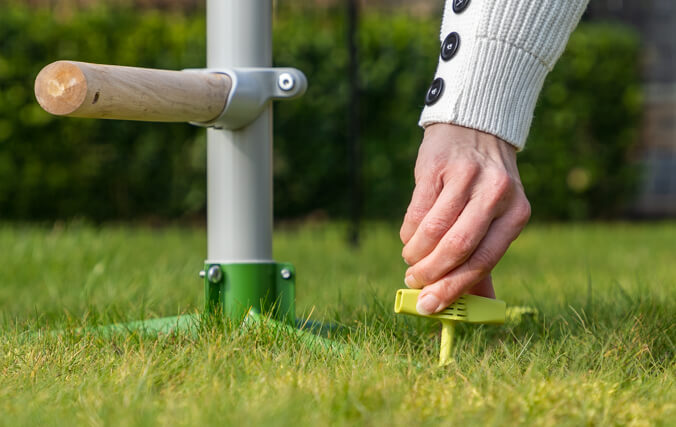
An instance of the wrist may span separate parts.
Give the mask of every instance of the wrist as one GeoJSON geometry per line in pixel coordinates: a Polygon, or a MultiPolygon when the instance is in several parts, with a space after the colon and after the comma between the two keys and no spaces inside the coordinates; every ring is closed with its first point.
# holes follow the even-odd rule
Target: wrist
{"type": "Polygon", "coordinates": [[[478,152],[494,158],[498,157],[516,160],[518,150],[514,145],[495,135],[484,131],[463,126],[451,123],[439,123],[430,123],[425,129],[423,141],[432,139],[435,140],[446,140],[450,144],[463,147],[472,148],[478,152]]]}
{"type": "Polygon", "coordinates": [[[441,164],[461,162],[466,163],[470,162],[480,165],[481,169],[491,168],[505,170],[513,179],[520,182],[517,164],[517,150],[513,145],[490,133],[453,124],[443,123],[433,123],[425,128],[423,141],[420,151],[423,158],[434,159],[441,164]]]}

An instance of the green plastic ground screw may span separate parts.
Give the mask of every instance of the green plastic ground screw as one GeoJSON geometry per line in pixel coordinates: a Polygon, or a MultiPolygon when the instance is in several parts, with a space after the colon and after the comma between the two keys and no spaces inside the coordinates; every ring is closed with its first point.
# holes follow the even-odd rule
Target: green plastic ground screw
{"type": "Polygon", "coordinates": [[[505,322],[506,316],[506,303],[502,301],[473,295],[464,295],[444,310],[438,313],[430,315],[424,315],[415,310],[420,290],[416,289],[399,289],[396,294],[394,309],[395,313],[412,315],[440,320],[442,325],[439,361],[439,366],[444,366],[452,362],[451,353],[453,343],[455,322],[460,322],[486,324],[501,324],[505,322]]]}

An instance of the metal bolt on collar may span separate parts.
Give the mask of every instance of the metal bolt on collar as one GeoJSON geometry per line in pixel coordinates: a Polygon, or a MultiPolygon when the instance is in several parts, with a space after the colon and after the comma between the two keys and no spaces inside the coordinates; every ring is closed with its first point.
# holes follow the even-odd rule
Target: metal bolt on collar
{"type": "Polygon", "coordinates": [[[293,89],[295,85],[295,81],[293,76],[289,73],[287,72],[283,72],[285,73],[281,73],[278,77],[278,86],[281,90],[285,91],[289,91],[293,89]]]}
{"type": "Polygon", "coordinates": [[[285,280],[286,280],[290,279],[292,275],[291,271],[287,268],[285,268],[280,271],[281,277],[285,280]]]}
{"type": "Polygon", "coordinates": [[[221,281],[223,274],[221,269],[219,265],[214,265],[208,269],[207,276],[208,280],[212,283],[216,283],[221,281]]]}

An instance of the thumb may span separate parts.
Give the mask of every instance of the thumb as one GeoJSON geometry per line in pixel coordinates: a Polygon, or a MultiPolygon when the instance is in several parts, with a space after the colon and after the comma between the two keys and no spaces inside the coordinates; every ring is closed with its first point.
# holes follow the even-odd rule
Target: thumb
{"type": "MultiPolygon", "coordinates": [[[[427,291],[427,286],[420,294],[416,306],[417,311],[422,314],[428,314],[435,313],[448,306],[453,302],[444,305],[444,307],[441,307],[441,298],[434,293],[439,289],[432,289],[436,286],[428,286],[431,290],[427,291]]],[[[487,275],[471,288],[468,292],[470,294],[494,299],[495,297],[491,276],[487,275]]]]}

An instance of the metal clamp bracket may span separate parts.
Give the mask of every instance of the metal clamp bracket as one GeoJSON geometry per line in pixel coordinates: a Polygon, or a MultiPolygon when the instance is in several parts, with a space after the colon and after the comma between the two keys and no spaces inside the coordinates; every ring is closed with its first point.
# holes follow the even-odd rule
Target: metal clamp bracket
{"type": "Polygon", "coordinates": [[[257,118],[271,100],[293,99],[302,96],[307,88],[307,80],[305,76],[300,70],[293,68],[234,68],[208,69],[185,69],[184,72],[196,72],[225,74],[231,78],[231,88],[224,108],[219,117],[209,122],[190,122],[191,124],[204,127],[213,127],[219,129],[225,129],[236,130],[246,126],[257,118]]]}

